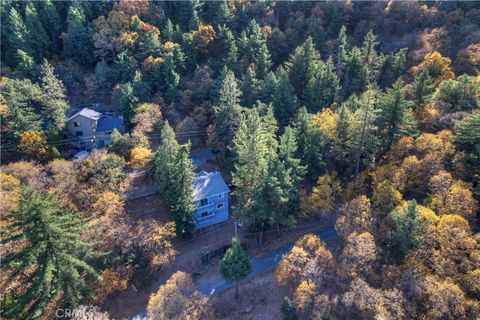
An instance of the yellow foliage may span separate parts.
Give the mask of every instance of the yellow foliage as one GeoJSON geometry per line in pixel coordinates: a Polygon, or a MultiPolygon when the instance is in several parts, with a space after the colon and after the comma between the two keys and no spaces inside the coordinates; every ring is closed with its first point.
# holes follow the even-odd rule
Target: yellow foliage
{"type": "Polygon", "coordinates": [[[194,44],[197,49],[198,50],[202,53],[206,54],[215,41],[215,32],[213,26],[209,25],[200,25],[198,29],[198,30],[193,31],[192,35],[194,44]]]}
{"type": "Polygon", "coordinates": [[[336,133],[338,125],[339,120],[339,116],[333,112],[330,108],[325,108],[324,110],[314,115],[313,121],[319,129],[323,136],[329,140],[334,141],[336,137],[336,133]]]}
{"type": "Polygon", "coordinates": [[[145,167],[151,158],[153,154],[151,150],[149,148],[141,146],[137,146],[131,150],[131,157],[130,164],[132,167],[141,168],[145,167]]]}
{"type": "Polygon", "coordinates": [[[49,151],[49,148],[46,143],[46,134],[42,131],[25,131],[20,135],[20,139],[19,146],[20,150],[27,155],[39,158],[41,158],[47,155],[49,151]]]}
{"type": "Polygon", "coordinates": [[[417,208],[420,218],[420,220],[429,222],[432,224],[437,224],[440,219],[435,213],[434,211],[427,207],[417,204],[417,208]]]}
{"type": "Polygon", "coordinates": [[[432,78],[434,78],[437,85],[442,81],[455,78],[455,75],[451,66],[451,59],[447,57],[443,57],[439,52],[435,51],[433,53],[426,55],[424,59],[421,63],[417,68],[419,71],[423,70],[427,70],[432,78]]]}
{"type": "Polygon", "coordinates": [[[316,186],[313,188],[311,193],[307,196],[301,199],[301,210],[303,215],[314,214],[319,214],[323,215],[329,213],[334,207],[336,201],[341,191],[341,187],[339,182],[336,178],[335,174],[330,175],[326,174],[318,178],[316,186]]]}
{"type": "Polygon", "coordinates": [[[6,116],[8,112],[8,106],[5,97],[0,92],[0,115],[2,116],[6,116]]]}
{"type": "Polygon", "coordinates": [[[402,195],[395,187],[392,183],[386,180],[382,182],[375,188],[373,196],[373,202],[381,213],[386,214],[390,212],[402,199],[402,195]]]}
{"type": "Polygon", "coordinates": [[[448,191],[443,208],[441,208],[441,213],[449,215],[450,214],[457,214],[467,219],[473,219],[473,217],[477,207],[477,204],[475,200],[471,191],[463,184],[458,181],[452,185],[448,191]]]}
{"type": "Polygon", "coordinates": [[[116,214],[120,214],[123,209],[124,205],[123,201],[119,195],[111,191],[104,191],[100,196],[94,204],[92,208],[94,212],[98,215],[103,215],[107,217],[112,217],[116,214]]]}
{"type": "Polygon", "coordinates": [[[314,282],[309,280],[302,280],[298,286],[295,290],[293,301],[294,306],[300,311],[304,311],[310,309],[315,297],[316,293],[316,286],[314,282]]]}
{"type": "Polygon", "coordinates": [[[170,52],[179,47],[179,44],[171,41],[166,41],[163,45],[164,50],[168,52],[170,52]]]}
{"type": "Polygon", "coordinates": [[[138,33],[137,32],[133,32],[127,31],[121,34],[119,39],[123,44],[124,46],[129,47],[133,46],[138,37],[138,33]]]}
{"type": "Polygon", "coordinates": [[[132,267],[128,266],[118,270],[108,269],[103,270],[101,274],[101,280],[98,287],[95,290],[96,297],[99,301],[103,301],[108,295],[114,292],[119,291],[125,290],[128,286],[129,280],[133,273],[132,267]]]}
{"type": "Polygon", "coordinates": [[[4,213],[10,210],[16,209],[18,204],[20,187],[20,181],[16,178],[8,174],[4,173],[0,171],[0,213],[4,213]]]}

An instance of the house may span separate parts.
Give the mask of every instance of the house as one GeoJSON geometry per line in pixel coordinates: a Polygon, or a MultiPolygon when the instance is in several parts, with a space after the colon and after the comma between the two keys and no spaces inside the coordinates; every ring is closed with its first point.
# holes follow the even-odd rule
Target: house
{"type": "Polygon", "coordinates": [[[227,221],[229,217],[229,194],[230,190],[222,177],[220,171],[210,172],[201,171],[197,176],[194,183],[194,201],[195,205],[194,220],[196,228],[198,229],[213,225],[222,222],[227,221]]]}
{"type": "Polygon", "coordinates": [[[111,138],[110,136],[113,130],[116,129],[123,134],[124,132],[123,117],[119,116],[104,114],[88,108],[84,108],[67,119],[67,129],[72,136],[73,134],[74,143],[78,148],[85,149],[90,149],[96,147],[103,147],[111,142],[111,138]]]}

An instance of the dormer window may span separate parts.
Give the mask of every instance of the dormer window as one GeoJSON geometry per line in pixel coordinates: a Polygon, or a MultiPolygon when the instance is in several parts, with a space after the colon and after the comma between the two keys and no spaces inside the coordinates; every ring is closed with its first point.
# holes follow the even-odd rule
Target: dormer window
{"type": "Polygon", "coordinates": [[[74,127],[80,127],[81,125],[82,124],[78,121],[74,121],[76,122],[73,122],[74,127]]]}

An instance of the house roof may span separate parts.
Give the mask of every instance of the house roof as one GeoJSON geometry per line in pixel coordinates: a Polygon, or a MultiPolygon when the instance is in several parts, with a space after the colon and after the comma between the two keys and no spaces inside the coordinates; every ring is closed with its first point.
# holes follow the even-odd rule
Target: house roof
{"type": "Polygon", "coordinates": [[[123,133],[123,121],[120,117],[108,115],[102,115],[97,124],[97,131],[101,131],[105,132],[107,131],[111,131],[114,129],[116,129],[123,133]]]}
{"type": "Polygon", "coordinates": [[[93,120],[99,120],[102,115],[101,113],[91,109],[87,108],[83,108],[78,112],[73,115],[69,118],[66,120],[69,121],[79,115],[82,116],[89,118],[93,120]]]}
{"type": "Polygon", "coordinates": [[[207,172],[202,170],[197,176],[194,183],[194,199],[198,200],[213,196],[221,193],[225,193],[230,191],[219,171],[211,172],[207,172]]]}

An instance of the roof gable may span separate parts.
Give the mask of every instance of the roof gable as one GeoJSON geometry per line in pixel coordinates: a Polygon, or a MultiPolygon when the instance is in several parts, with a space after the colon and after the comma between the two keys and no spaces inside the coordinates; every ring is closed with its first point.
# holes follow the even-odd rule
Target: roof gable
{"type": "Polygon", "coordinates": [[[102,114],[101,113],[91,109],[87,108],[83,108],[78,112],[73,115],[66,120],[69,121],[73,119],[78,116],[82,116],[96,121],[99,120],[102,114]]]}
{"type": "Polygon", "coordinates": [[[193,194],[195,200],[199,200],[230,191],[219,171],[211,172],[201,171],[197,176],[194,183],[194,190],[193,194]]]}

